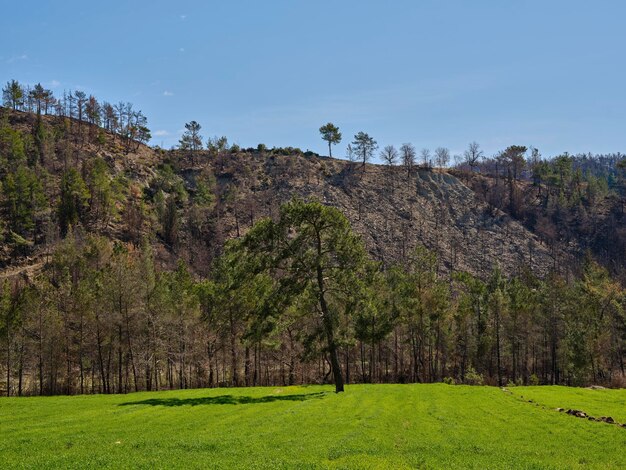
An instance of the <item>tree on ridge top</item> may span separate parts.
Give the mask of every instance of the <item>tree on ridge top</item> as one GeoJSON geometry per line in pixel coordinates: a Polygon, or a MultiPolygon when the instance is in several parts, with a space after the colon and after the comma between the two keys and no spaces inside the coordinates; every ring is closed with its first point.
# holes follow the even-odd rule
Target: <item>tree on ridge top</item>
{"type": "Polygon", "coordinates": [[[333,124],[330,122],[320,127],[319,131],[322,136],[322,139],[328,142],[329,153],[329,157],[333,158],[332,157],[332,146],[341,143],[342,135],[338,127],[333,124]]]}

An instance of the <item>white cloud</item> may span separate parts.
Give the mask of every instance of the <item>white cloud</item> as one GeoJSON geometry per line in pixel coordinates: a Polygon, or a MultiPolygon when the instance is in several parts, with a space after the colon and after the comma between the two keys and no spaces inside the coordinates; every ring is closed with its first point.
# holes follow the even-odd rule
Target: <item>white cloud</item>
{"type": "Polygon", "coordinates": [[[180,17],[180,19],[184,21],[187,17],[187,15],[185,14],[181,14],[180,17]]]}
{"type": "Polygon", "coordinates": [[[61,84],[61,82],[57,80],[52,80],[49,85],[51,88],[55,88],[60,86],[61,84]]]}
{"type": "Polygon", "coordinates": [[[179,52],[185,52],[185,48],[179,48],[179,52]]]}
{"type": "Polygon", "coordinates": [[[163,92],[163,96],[173,96],[174,94],[173,92],[169,91],[168,92],[167,90],[163,92]]]}
{"type": "Polygon", "coordinates": [[[13,63],[19,61],[24,61],[29,59],[29,58],[26,54],[22,54],[22,55],[12,57],[7,60],[7,63],[13,63]]]}
{"type": "Polygon", "coordinates": [[[156,137],[170,136],[169,135],[171,134],[166,130],[156,130],[153,135],[156,137]]]}

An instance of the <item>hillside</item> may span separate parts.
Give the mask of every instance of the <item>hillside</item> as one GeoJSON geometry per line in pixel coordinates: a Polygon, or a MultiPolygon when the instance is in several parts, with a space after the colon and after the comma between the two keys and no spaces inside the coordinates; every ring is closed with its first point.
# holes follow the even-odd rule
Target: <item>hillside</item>
{"type": "Polygon", "coordinates": [[[77,118],[3,110],[0,119],[0,342],[0,393],[7,395],[105,393],[213,386],[286,385],[334,382],[338,392],[345,383],[459,381],[463,383],[604,385],[618,387],[623,384],[626,347],[625,293],[622,285],[590,257],[582,259],[582,242],[551,236],[550,226],[523,218],[516,187],[550,192],[545,216],[558,220],[586,202],[564,177],[548,188],[497,177],[492,187],[488,177],[467,175],[438,169],[361,164],[322,157],[295,149],[242,148],[211,142],[208,149],[164,150],[140,143],[125,105],[114,132],[77,118]]]}
{"type": "MultiPolygon", "coordinates": [[[[116,136],[66,118],[42,116],[48,138],[38,177],[44,181],[47,205],[39,210],[35,228],[28,234],[20,234],[35,244],[17,249],[6,243],[0,254],[0,266],[5,265],[5,273],[16,272],[15,265],[26,265],[50,250],[59,238],[58,204],[61,173],[69,166],[77,168],[90,187],[90,175],[97,160],[105,162],[106,174],[101,176],[111,181],[110,208],[86,209],[73,229],[103,234],[109,238],[138,243],[145,237],[153,242],[161,264],[172,267],[179,258],[186,260],[198,274],[206,274],[214,257],[220,253],[225,240],[243,234],[252,223],[262,217],[276,215],[281,204],[295,197],[322,202],[340,209],[363,238],[372,257],[386,265],[405,262],[417,244],[422,244],[438,254],[440,272],[467,271],[484,277],[497,263],[505,273],[516,273],[523,266],[530,266],[540,276],[569,258],[560,251],[548,249],[538,238],[509,216],[485,203],[458,179],[445,171],[417,170],[407,176],[402,169],[369,164],[363,167],[341,160],[298,154],[283,155],[274,151],[226,151],[219,153],[200,152],[193,159],[178,151],[165,151],[134,143],[129,147],[116,136]],[[173,193],[176,199],[176,234],[165,234],[163,228],[164,201],[173,193]],[[198,184],[203,188],[202,201],[198,196],[198,184]]],[[[34,114],[5,111],[5,126],[29,137],[36,122],[34,114]]]]}
{"type": "MultiPolygon", "coordinates": [[[[387,265],[405,262],[417,244],[422,244],[438,254],[440,268],[443,274],[455,270],[484,275],[497,263],[506,273],[515,273],[524,265],[532,266],[538,274],[544,274],[558,262],[561,254],[552,255],[534,235],[501,211],[493,210],[455,177],[445,172],[429,170],[419,170],[407,177],[399,167],[390,169],[379,165],[355,166],[345,161],[295,156],[269,156],[240,154],[228,157],[227,163],[209,161],[208,165],[216,174],[219,194],[237,193],[236,202],[224,204],[222,220],[224,235],[229,237],[245,230],[250,221],[276,212],[278,205],[294,197],[317,200],[340,209],[349,219],[356,232],[361,234],[373,258],[387,265]]],[[[187,182],[193,181],[193,174],[203,170],[195,169],[184,171],[187,182]]]]}
{"type": "Polygon", "coordinates": [[[607,171],[612,168],[605,161],[607,157],[600,155],[593,158],[561,156],[552,161],[528,166],[525,177],[513,182],[507,177],[490,172],[488,167],[482,174],[470,174],[466,172],[452,170],[472,190],[477,197],[491,206],[505,212],[541,238],[546,246],[567,251],[579,259],[590,254],[622,281],[626,283],[626,230],[624,222],[624,208],[626,204],[626,181],[622,155],[612,155],[613,174],[607,171]],[[590,165],[590,161],[609,174],[602,173],[590,165]]]}

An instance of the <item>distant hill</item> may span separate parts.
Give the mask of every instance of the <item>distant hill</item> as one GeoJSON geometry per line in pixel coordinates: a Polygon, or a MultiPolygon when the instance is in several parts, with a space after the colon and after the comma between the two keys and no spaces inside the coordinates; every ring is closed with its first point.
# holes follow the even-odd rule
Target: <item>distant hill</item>
{"type": "MultiPolygon", "coordinates": [[[[440,272],[465,271],[480,275],[488,273],[497,264],[506,273],[514,273],[527,266],[540,275],[554,268],[564,269],[572,255],[559,247],[546,245],[540,238],[504,212],[493,207],[455,176],[444,170],[416,168],[410,175],[403,168],[369,164],[364,166],[341,160],[305,155],[294,149],[199,151],[193,158],[187,153],[176,150],[167,151],[137,143],[130,145],[118,136],[89,124],[55,116],[41,116],[44,137],[44,149],[36,164],[30,165],[41,183],[46,201],[36,212],[32,229],[16,234],[7,223],[2,225],[0,235],[6,242],[0,252],[0,263],[5,273],[20,272],[15,266],[35,264],[61,237],[59,208],[63,173],[72,167],[79,172],[88,192],[72,230],[98,233],[121,241],[140,244],[142,239],[151,240],[160,263],[171,268],[179,258],[185,260],[197,274],[205,274],[226,240],[242,234],[259,218],[276,215],[281,204],[293,198],[313,199],[340,208],[364,240],[372,257],[387,266],[405,261],[418,243],[438,253],[440,272]],[[172,226],[167,228],[167,216],[172,226]]],[[[3,133],[15,132],[25,145],[24,166],[34,159],[28,153],[34,153],[33,133],[38,121],[35,114],[5,109],[0,110],[3,133]]],[[[10,160],[5,157],[1,175],[6,175],[10,160]]],[[[10,218],[5,204],[2,211],[5,221],[10,218]]]]}
{"type": "MultiPolygon", "coordinates": [[[[623,386],[626,321],[623,271],[626,235],[623,220],[626,185],[623,160],[617,161],[608,177],[578,169],[567,154],[551,160],[526,161],[522,146],[511,146],[490,168],[452,169],[364,164],[324,157],[294,148],[240,148],[221,139],[205,141],[186,133],[183,149],[165,150],[144,145],[149,132],[130,105],[119,105],[110,116],[111,126],[67,116],[69,97],[56,115],[0,108],[0,377],[0,394],[117,393],[165,388],[328,383],[331,376],[339,392],[345,383],[438,381],[497,384],[557,384],[623,386]]],[[[199,128],[193,121],[185,125],[189,132],[199,128]]]]}

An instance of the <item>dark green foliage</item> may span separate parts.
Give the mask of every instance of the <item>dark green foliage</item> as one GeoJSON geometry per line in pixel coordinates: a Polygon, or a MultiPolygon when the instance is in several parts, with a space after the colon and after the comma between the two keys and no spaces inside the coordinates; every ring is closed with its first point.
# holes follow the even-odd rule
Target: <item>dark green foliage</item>
{"type": "Polygon", "coordinates": [[[14,173],[12,172],[7,175],[2,183],[3,203],[8,216],[7,220],[9,229],[19,235],[27,238],[32,235],[38,214],[46,208],[47,204],[46,198],[39,177],[35,172],[24,165],[20,165],[14,173]]]}
{"type": "Polygon", "coordinates": [[[276,291],[270,298],[280,300],[282,304],[275,308],[277,312],[286,311],[297,303],[319,315],[327,346],[337,392],[343,391],[343,378],[338,359],[336,332],[344,306],[360,294],[358,289],[366,262],[366,254],[361,240],[353,233],[347,220],[337,209],[317,203],[305,203],[301,201],[294,201],[282,206],[279,221],[275,223],[269,219],[257,223],[240,242],[231,244],[230,248],[246,265],[244,272],[259,274],[267,273],[277,278],[276,291]]]}
{"type": "Polygon", "coordinates": [[[176,245],[178,240],[179,222],[178,209],[175,195],[170,195],[166,201],[162,217],[162,235],[164,240],[170,248],[174,248],[176,245]]]}
{"type": "Polygon", "coordinates": [[[24,88],[15,80],[10,80],[5,86],[2,91],[3,93],[3,102],[5,106],[10,107],[14,110],[19,109],[24,103],[25,95],[24,88]]]}
{"type": "Polygon", "coordinates": [[[14,168],[26,160],[26,155],[24,138],[21,132],[10,127],[7,121],[3,119],[0,119],[0,169],[6,170],[10,168],[14,168]]]}
{"type": "Polygon", "coordinates": [[[61,192],[58,207],[58,214],[60,231],[63,237],[67,234],[70,228],[78,223],[84,216],[89,204],[90,193],[88,188],[77,170],[71,167],[69,170],[64,173],[61,182],[61,192]]]}
{"type": "Polygon", "coordinates": [[[113,202],[115,197],[113,185],[110,178],[109,169],[107,165],[103,159],[97,157],[91,164],[91,168],[88,174],[87,185],[90,194],[89,201],[89,206],[93,219],[96,223],[105,224],[107,223],[114,210],[114,206],[113,202]]]}
{"type": "MultiPolygon", "coordinates": [[[[328,381],[332,373],[337,392],[342,390],[344,382],[433,382],[454,379],[455,383],[480,384],[534,383],[557,384],[619,383],[626,347],[625,291],[597,264],[589,261],[581,278],[567,282],[556,274],[541,280],[524,271],[518,276],[506,279],[496,267],[485,281],[462,272],[447,280],[437,274],[437,257],[421,246],[408,257],[407,264],[383,270],[369,261],[361,241],[339,210],[316,203],[294,201],[282,207],[278,220],[262,219],[241,239],[232,240],[213,268],[209,279],[197,280],[180,260],[175,269],[156,268],[150,246],[128,245],[79,233],[67,237],[54,251],[50,265],[27,288],[13,280],[3,295],[4,328],[0,353],[10,393],[55,393],[116,392],[214,385],[273,385],[328,381]],[[17,311],[8,299],[25,299],[17,311]]],[[[179,210],[173,193],[163,200],[163,237],[175,249],[179,210]]],[[[64,177],[69,204],[86,207],[88,192],[75,173],[64,177]]],[[[16,247],[28,241],[12,230],[10,238],[16,247]]],[[[22,166],[20,180],[28,181],[32,171],[22,166]]]]}
{"type": "Polygon", "coordinates": [[[168,164],[165,164],[158,169],[157,177],[151,182],[151,187],[156,195],[160,190],[166,193],[173,193],[182,202],[187,201],[188,195],[184,185],[184,181],[174,170],[172,166],[168,164]]]}

